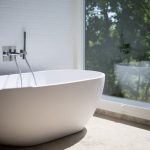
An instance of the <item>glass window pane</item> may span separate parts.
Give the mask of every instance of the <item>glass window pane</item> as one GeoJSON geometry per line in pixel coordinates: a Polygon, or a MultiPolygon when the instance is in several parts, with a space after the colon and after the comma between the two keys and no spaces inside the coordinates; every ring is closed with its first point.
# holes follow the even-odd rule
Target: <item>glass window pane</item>
{"type": "Polygon", "coordinates": [[[143,101],[150,102],[150,1],[148,0],[86,0],[86,25],[85,56],[85,68],[87,69],[100,71],[106,73],[106,79],[104,91],[104,94],[120,97],[124,97],[130,99],[143,101]]]}

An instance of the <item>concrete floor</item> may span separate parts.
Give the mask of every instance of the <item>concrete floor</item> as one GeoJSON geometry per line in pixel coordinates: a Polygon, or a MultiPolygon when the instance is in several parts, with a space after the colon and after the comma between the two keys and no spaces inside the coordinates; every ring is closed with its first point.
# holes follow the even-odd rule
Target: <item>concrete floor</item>
{"type": "Polygon", "coordinates": [[[106,116],[96,115],[88,122],[88,123],[85,129],[78,133],[47,143],[31,147],[14,147],[4,146],[0,145],[0,150],[150,150],[150,127],[129,122],[115,119],[106,116]]]}

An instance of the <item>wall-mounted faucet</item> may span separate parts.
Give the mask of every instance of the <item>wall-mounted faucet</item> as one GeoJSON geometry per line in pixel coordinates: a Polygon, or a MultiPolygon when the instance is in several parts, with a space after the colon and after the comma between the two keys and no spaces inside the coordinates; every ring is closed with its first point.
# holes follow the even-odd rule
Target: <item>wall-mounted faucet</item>
{"type": "Polygon", "coordinates": [[[26,49],[26,32],[24,32],[24,46],[22,47],[24,47],[22,51],[21,49],[18,53],[16,50],[16,46],[4,46],[2,47],[3,55],[3,61],[12,61],[18,56],[23,57],[21,58],[26,59],[27,52],[26,49]]]}
{"type": "Polygon", "coordinates": [[[26,61],[27,64],[31,72],[36,86],[37,86],[37,82],[36,81],[35,76],[29,63],[26,57],[27,53],[26,48],[26,32],[24,32],[23,37],[24,42],[23,45],[23,50],[20,50],[18,53],[16,50],[16,46],[4,46],[2,47],[3,55],[3,61],[15,61],[20,77],[21,83],[21,88],[22,86],[22,77],[21,70],[18,64],[17,60],[17,56],[19,56],[26,61]]]}
{"type": "Polygon", "coordinates": [[[16,46],[4,46],[2,47],[2,51],[3,51],[3,61],[13,61],[14,60],[14,56],[16,56],[16,46]],[[15,55],[14,54],[15,54],[15,55]]]}

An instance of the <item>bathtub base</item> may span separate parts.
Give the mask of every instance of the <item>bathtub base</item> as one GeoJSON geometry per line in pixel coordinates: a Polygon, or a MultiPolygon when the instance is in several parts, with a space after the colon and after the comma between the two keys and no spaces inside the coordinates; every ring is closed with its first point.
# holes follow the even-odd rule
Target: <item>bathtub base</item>
{"type": "Polygon", "coordinates": [[[42,136],[40,139],[36,139],[35,141],[35,138],[32,142],[31,139],[29,142],[27,139],[23,139],[23,141],[17,141],[19,140],[15,141],[14,140],[12,141],[6,141],[0,142],[1,145],[14,146],[24,147],[24,146],[28,147],[29,146],[33,146],[42,144],[56,140],[70,135],[75,134],[82,131],[84,128],[82,128],[82,129],[74,131],[69,133],[65,133],[63,134],[52,138],[51,136],[46,138],[42,138],[42,136]]]}

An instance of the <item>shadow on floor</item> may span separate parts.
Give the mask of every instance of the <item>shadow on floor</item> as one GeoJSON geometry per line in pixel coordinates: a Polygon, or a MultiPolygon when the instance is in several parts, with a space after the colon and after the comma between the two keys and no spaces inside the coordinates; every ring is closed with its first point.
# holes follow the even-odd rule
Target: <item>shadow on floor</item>
{"type": "Polygon", "coordinates": [[[115,122],[124,124],[139,128],[143,129],[148,130],[150,131],[150,126],[149,125],[139,124],[141,123],[136,123],[132,121],[124,120],[126,119],[121,119],[114,117],[102,114],[98,113],[95,113],[94,116],[96,117],[105,119],[110,120],[115,122]]]}
{"type": "Polygon", "coordinates": [[[87,130],[85,127],[83,130],[79,132],[65,137],[49,142],[34,146],[26,147],[20,147],[10,146],[0,145],[0,150],[63,150],[72,146],[79,142],[80,140],[84,138],[87,132],[87,130]]]}

